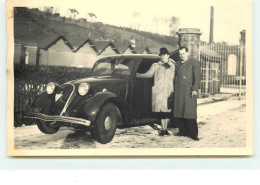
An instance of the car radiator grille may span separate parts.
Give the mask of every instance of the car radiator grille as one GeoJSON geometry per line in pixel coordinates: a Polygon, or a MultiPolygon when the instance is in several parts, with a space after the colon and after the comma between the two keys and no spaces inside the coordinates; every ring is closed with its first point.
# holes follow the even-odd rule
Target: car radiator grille
{"type": "Polygon", "coordinates": [[[55,99],[53,107],[53,114],[56,115],[60,115],[70,96],[73,91],[73,86],[69,84],[63,84],[65,85],[61,85],[57,90],[55,95],[55,99]]]}

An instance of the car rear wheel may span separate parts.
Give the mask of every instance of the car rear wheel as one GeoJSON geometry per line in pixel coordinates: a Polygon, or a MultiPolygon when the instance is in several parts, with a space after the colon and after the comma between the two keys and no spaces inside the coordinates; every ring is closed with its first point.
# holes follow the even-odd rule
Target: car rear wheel
{"type": "Polygon", "coordinates": [[[43,121],[37,121],[37,125],[40,131],[46,134],[53,134],[57,132],[60,128],[59,126],[55,126],[55,127],[50,124],[50,123],[43,121]]]}
{"type": "Polygon", "coordinates": [[[106,103],[101,109],[94,122],[93,121],[93,126],[91,130],[91,135],[94,139],[103,144],[109,143],[113,138],[115,134],[117,126],[117,117],[115,105],[111,103],[106,103]]]}

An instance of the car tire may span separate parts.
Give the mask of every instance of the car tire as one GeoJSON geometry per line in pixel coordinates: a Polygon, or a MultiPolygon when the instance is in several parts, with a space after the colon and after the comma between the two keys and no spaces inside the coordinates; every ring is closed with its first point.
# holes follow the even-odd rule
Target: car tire
{"type": "Polygon", "coordinates": [[[110,142],[113,138],[115,134],[117,126],[117,117],[116,108],[114,104],[110,103],[107,103],[102,106],[94,122],[93,121],[93,126],[91,130],[91,134],[92,138],[96,140],[100,143],[105,144],[110,142]]]}
{"type": "Polygon", "coordinates": [[[61,128],[58,126],[54,127],[50,125],[50,123],[42,121],[37,121],[37,125],[40,131],[46,134],[53,134],[57,132],[59,132],[57,131],[61,128]]]}

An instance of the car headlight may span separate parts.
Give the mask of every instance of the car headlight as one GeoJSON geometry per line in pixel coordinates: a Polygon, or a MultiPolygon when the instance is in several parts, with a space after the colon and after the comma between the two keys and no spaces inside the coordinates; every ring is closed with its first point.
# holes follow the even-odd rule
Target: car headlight
{"type": "Polygon", "coordinates": [[[48,94],[53,94],[54,90],[55,90],[56,84],[52,82],[49,82],[46,87],[46,90],[48,94]]]}
{"type": "Polygon", "coordinates": [[[81,83],[78,88],[78,91],[81,96],[83,96],[87,94],[89,90],[90,87],[89,84],[85,83],[81,83]]]}

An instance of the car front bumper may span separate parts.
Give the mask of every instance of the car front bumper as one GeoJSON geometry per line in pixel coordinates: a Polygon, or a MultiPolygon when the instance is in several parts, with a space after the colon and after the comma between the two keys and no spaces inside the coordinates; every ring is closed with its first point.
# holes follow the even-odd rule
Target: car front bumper
{"type": "Polygon", "coordinates": [[[80,125],[89,126],[90,126],[91,122],[91,121],[85,119],[73,117],[66,116],[54,115],[48,115],[40,113],[31,112],[24,115],[24,118],[28,118],[37,119],[48,122],[60,122],[76,124],[80,125]]]}

